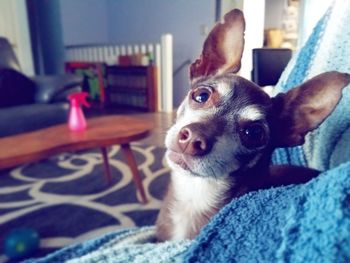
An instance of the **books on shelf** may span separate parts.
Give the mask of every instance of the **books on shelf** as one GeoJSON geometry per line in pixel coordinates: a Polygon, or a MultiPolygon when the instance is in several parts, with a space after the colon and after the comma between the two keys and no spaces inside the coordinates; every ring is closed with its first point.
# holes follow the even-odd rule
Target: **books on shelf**
{"type": "Polygon", "coordinates": [[[152,111],[156,110],[155,102],[156,102],[156,84],[154,66],[108,66],[106,70],[107,74],[107,83],[108,103],[111,105],[118,105],[129,106],[152,111]]]}
{"type": "Polygon", "coordinates": [[[133,107],[144,108],[146,104],[147,106],[147,101],[145,96],[144,94],[128,93],[127,92],[123,93],[117,92],[119,93],[112,93],[109,98],[111,103],[116,104],[123,106],[131,106],[133,107]]]}
{"type": "Polygon", "coordinates": [[[147,76],[143,75],[133,75],[135,76],[130,75],[114,74],[109,74],[108,77],[107,81],[110,86],[117,86],[123,88],[142,89],[146,89],[147,87],[147,76]]]}
{"type": "Polygon", "coordinates": [[[108,65],[103,63],[81,62],[66,62],[66,71],[71,73],[83,75],[84,77],[84,89],[90,93],[91,99],[98,101],[104,106],[110,107],[121,106],[127,106],[146,111],[157,111],[157,78],[156,73],[157,71],[154,65],[144,66],[108,65]]]}

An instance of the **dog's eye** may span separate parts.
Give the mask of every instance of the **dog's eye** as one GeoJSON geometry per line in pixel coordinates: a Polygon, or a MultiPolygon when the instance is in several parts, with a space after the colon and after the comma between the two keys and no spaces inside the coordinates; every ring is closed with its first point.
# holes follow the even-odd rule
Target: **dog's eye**
{"type": "Polygon", "coordinates": [[[198,87],[192,94],[192,98],[195,102],[200,103],[205,103],[210,97],[212,93],[212,92],[209,88],[205,87],[198,87]]]}
{"type": "Polygon", "coordinates": [[[267,132],[265,127],[262,123],[258,122],[253,122],[243,126],[240,131],[241,139],[243,144],[248,148],[257,148],[266,145],[267,141],[267,132]]]}

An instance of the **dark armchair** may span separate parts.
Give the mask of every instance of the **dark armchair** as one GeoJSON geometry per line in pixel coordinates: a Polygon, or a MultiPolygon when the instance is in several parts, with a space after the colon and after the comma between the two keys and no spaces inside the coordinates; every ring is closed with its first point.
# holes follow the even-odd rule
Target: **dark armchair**
{"type": "Polygon", "coordinates": [[[80,91],[83,80],[81,76],[69,75],[41,76],[31,77],[27,77],[20,72],[20,66],[13,50],[6,38],[0,37],[0,137],[26,132],[42,128],[61,123],[66,122],[69,106],[66,99],[67,95],[73,92],[80,91]]]}

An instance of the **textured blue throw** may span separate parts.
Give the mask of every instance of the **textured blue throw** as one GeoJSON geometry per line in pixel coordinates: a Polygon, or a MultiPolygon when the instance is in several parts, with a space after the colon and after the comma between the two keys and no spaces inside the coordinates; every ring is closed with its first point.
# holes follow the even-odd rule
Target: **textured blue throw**
{"type": "Polygon", "coordinates": [[[226,206],[206,228],[188,250],[185,261],[192,262],[205,261],[214,262],[350,262],[350,167],[349,163],[325,173],[305,185],[278,188],[256,192],[248,194],[226,206]]]}
{"type": "MultiPolygon", "coordinates": [[[[334,112],[318,129],[307,136],[305,144],[301,147],[276,150],[273,157],[273,163],[288,163],[309,166],[323,171],[320,176],[303,185],[295,185],[253,192],[233,201],[222,209],[201,232],[194,241],[170,242],[155,244],[150,242],[154,233],[154,228],[146,228],[127,230],[110,234],[94,240],[66,248],[38,261],[39,262],[59,262],[69,260],[73,262],[192,262],[350,262],[350,105],[350,86],[343,93],[343,99],[334,112]]],[[[280,80],[276,91],[285,91],[322,72],[334,70],[350,73],[350,1],[341,0],[335,2],[318,24],[305,46],[295,55],[280,80]]]]}

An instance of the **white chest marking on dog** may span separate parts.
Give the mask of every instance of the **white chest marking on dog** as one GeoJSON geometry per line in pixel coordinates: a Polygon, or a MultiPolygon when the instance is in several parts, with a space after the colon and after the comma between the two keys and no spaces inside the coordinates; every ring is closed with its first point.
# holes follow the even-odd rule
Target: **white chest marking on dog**
{"type": "Polygon", "coordinates": [[[189,229],[195,229],[198,224],[196,221],[202,215],[208,213],[217,207],[217,206],[223,197],[222,193],[226,192],[230,186],[225,180],[216,180],[212,178],[203,178],[192,175],[189,173],[182,171],[182,173],[173,173],[172,178],[174,186],[174,191],[175,202],[171,209],[171,217],[174,225],[173,234],[173,240],[183,240],[188,232],[189,229]]]}
{"type": "Polygon", "coordinates": [[[241,119],[245,119],[255,121],[255,120],[259,120],[264,118],[264,115],[260,108],[256,105],[252,105],[248,106],[239,111],[239,113],[238,113],[241,119]]]}

